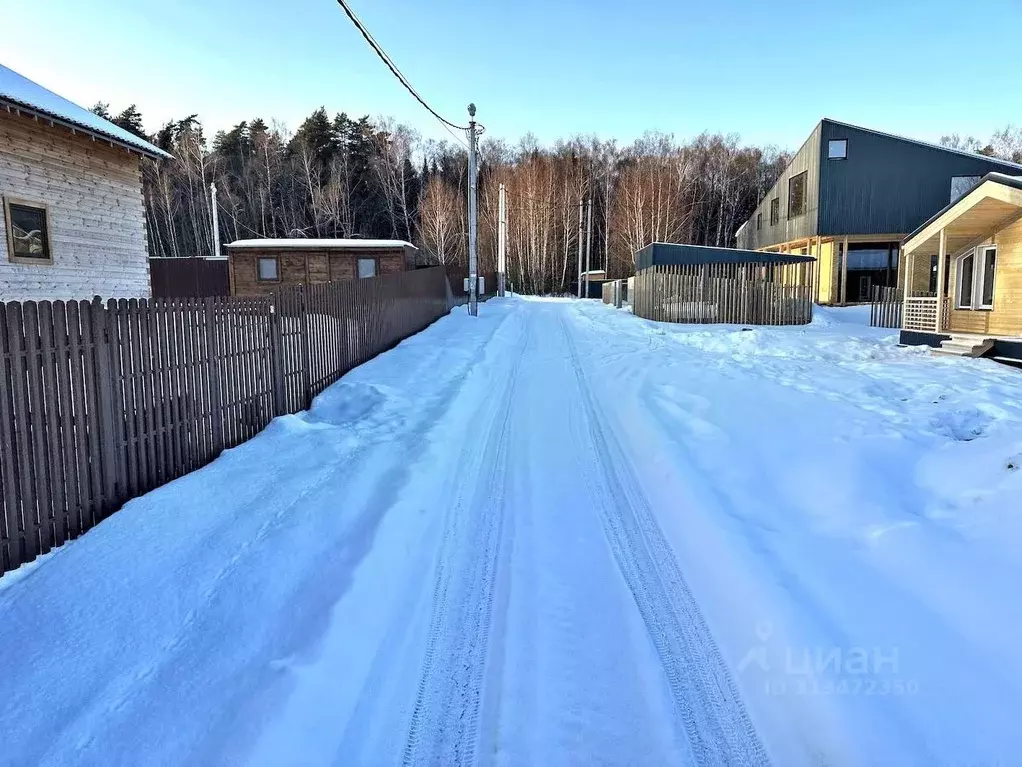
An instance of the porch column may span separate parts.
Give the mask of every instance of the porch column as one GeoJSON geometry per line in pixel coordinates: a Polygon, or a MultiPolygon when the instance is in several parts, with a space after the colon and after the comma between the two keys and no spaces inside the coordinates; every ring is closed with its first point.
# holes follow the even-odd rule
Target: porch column
{"type": "Polygon", "coordinates": [[[938,259],[936,292],[937,300],[936,323],[935,332],[939,333],[942,331],[944,319],[944,285],[946,266],[946,231],[943,227],[939,233],[938,259]]]}
{"type": "Polygon", "coordinates": [[[848,276],[847,273],[847,268],[849,240],[845,236],[843,243],[841,258],[841,269],[839,287],[839,292],[837,304],[843,306],[846,302],[846,297],[848,292],[847,283],[848,276]]]}

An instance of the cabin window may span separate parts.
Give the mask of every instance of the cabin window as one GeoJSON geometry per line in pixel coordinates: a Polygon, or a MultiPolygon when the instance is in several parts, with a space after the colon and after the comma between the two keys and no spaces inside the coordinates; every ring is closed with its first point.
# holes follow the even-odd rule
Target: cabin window
{"type": "Polygon", "coordinates": [[[993,308],[996,261],[996,248],[995,247],[981,248],[981,257],[978,265],[979,299],[978,308],[989,309],[993,308]]]}
{"type": "Polygon", "coordinates": [[[261,281],[269,281],[274,282],[279,281],[279,266],[277,257],[260,257],[258,260],[258,279],[261,281]]]}
{"type": "Polygon", "coordinates": [[[771,200],[770,207],[770,225],[773,226],[779,224],[779,198],[775,198],[771,200]]]}
{"type": "Polygon", "coordinates": [[[757,231],[761,230],[762,226],[762,214],[761,212],[756,214],[756,227],[757,231]]]}
{"type": "Polygon", "coordinates": [[[996,247],[988,246],[979,248],[960,257],[957,262],[958,269],[956,306],[960,309],[977,309],[988,310],[993,308],[995,284],[996,260],[996,247]]]}
{"type": "Polygon", "coordinates": [[[973,295],[975,283],[974,279],[975,263],[975,252],[970,252],[960,258],[958,262],[957,299],[956,306],[960,309],[971,309],[973,305],[973,295]]]}
{"type": "Polygon", "coordinates": [[[828,159],[834,160],[841,159],[847,159],[847,139],[836,139],[828,141],[828,159]]]}
{"type": "Polygon", "coordinates": [[[4,203],[9,260],[14,263],[31,264],[52,264],[52,257],[48,225],[48,212],[45,206],[6,198],[4,203]]]}
{"type": "Polygon", "coordinates": [[[376,260],[372,258],[358,258],[358,278],[370,278],[376,276],[376,260]]]}
{"type": "Polygon", "coordinates": [[[807,171],[804,171],[792,177],[789,181],[789,193],[788,216],[789,219],[802,215],[806,212],[807,194],[807,171]]]}

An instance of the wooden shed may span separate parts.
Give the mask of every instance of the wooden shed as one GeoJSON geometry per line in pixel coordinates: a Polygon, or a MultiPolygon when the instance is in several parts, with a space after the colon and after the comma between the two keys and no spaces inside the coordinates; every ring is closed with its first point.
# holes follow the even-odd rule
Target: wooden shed
{"type": "Polygon", "coordinates": [[[166,158],[170,156],[153,145],[0,64],[0,218],[4,230],[0,237],[0,301],[90,299],[97,295],[123,297],[147,297],[150,293],[147,241],[140,169],[141,158],[166,158]]]}
{"type": "Polygon", "coordinates": [[[418,249],[409,242],[397,240],[348,239],[296,239],[261,239],[239,240],[227,245],[230,263],[231,291],[233,295],[253,295],[269,293],[281,285],[316,284],[371,277],[405,271],[412,267],[418,249]]]}

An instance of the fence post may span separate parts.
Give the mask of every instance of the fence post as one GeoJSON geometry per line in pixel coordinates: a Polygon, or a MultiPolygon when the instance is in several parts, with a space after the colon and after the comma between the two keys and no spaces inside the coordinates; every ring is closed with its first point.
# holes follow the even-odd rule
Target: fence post
{"type": "Polygon", "coordinates": [[[120,506],[122,493],[117,493],[117,479],[123,475],[120,469],[123,462],[118,450],[118,432],[114,421],[117,411],[114,401],[113,362],[115,353],[111,338],[110,315],[98,295],[92,302],[90,316],[93,328],[93,340],[95,345],[94,362],[96,369],[99,405],[98,421],[102,463],[102,489],[103,501],[100,516],[106,517],[120,506]]]}
{"type": "Polygon", "coordinates": [[[210,414],[212,429],[212,455],[218,455],[224,450],[224,429],[223,420],[225,405],[223,401],[222,386],[218,353],[215,342],[216,338],[215,326],[217,321],[216,306],[216,299],[210,298],[205,298],[207,363],[210,379],[210,414]]]}
{"type": "Polygon", "coordinates": [[[301,320],[301,341],[303,396],[303,409],[308,409],[311,405],[312,395],[311,388],[311,369],[308,315],[305,286],[298,286],[297,290],[300,298],[301,320]]]}
{"type": "Polygon", "coordinates": [[[283,338],[280,313],[278,310],[279,294],[274,294],[269,306],[271,373],[271,381],[273,408],[274,417],[278,417],[286,414],[285,393],[283,367],[283,338]]]}

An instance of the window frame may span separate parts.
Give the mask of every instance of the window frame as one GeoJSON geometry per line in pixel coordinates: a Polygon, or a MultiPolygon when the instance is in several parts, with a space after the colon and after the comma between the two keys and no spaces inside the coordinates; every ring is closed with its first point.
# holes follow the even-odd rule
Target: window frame
{"type": "Polygon", "coordinates": [[[808,212],[808,169],[799,173],[792,175],[788,180],[788,208],[787,215],[788,221],[804,215],[808,212]],[[801,179],[803,184],[801,210],[797,212],[792,212],[793,192],[793,182],[801,179]]]}
{"type": "Polygon", "coordinates": [[[756,231],[762,231],[762,211],[757,212],[756,219],[756,231]]]}
{"type": "Polygon", "coordinates": [[[834,138],[832,139],[828,139],[828,148],[827,146],[828,153],[827,160],[847,160],[848,156],[848,138],[834,138]],[[831,146],[834,144],[843,144],[844,152],[842,156],[834,156],[831,152],[831,146]]]}
{"type": "Polygon", "coordinates": [[[976,248],[977,253],[980,257],[975,260],[975,272],[973,282],[975,287],[975,291],[973,303],[976,311],[992,311],[994,307],[996,280],[996,265],[997,245],[984,245],[976,248]],[[983,296],[986,285],[986,264],[987,256],[992,252],[995,258],[993,271],[991,277],[991,299],[989,304],[983,302],[983,296]]]}
{"type": "Polygon", "coordinates": [[[25,265],[50,265],[54,264],[50,220],[50,207],[42,203],[5,195],[3,199],[4,225],[8,259],[10,263],[25,265]],[[45,258],[39,258],[15,255],[13,221],[11,213],[11,206],[42,211],[44,224],[43,234],[46,256],[45,258]]]}
{"type": "Polygon", "coordinates": [[[770,226],[777,226],[780,222],[780,197],[771,198],[770,205],[770,226]]]}
{"type": "Polygon", "coordinates": [[[281,283],[280,257],[277,255],[261,255],[256,257],[255,265],[256,277],[257,281],[263,283],[281,283]],[[266,278],[262,277],[261,262],[264,261],[273,261],[275,265],[276,278],[266,278]]]}
{"type": "Polygon", "coordinates": [[[955,260],[956,277],[955,282],[955,309],[959,311],[993,311],[994,307],[996,280],[996,264],[997,244],[974,247],[958,256],[955,260]],[[987,258],[990,253],[994,253],[995,261],[992,276],[991,303],[983,303],[983,295],[986,282],[985,266],[987,258]],[[963,267],[966,261],[970,256],[972,260],[971,289],[968,297],[970,305],[963,305],[962,301],[963,297],[962,287],[966,271],[963,267]]]}
{"type": "Polygon", "coordinates": [[[378,257],[370,256],[356,256],[356,268],[355,273],[356,279],[371,279],[380,276],[380,266],[378,257]],[[360,273],[360,263],[363,261],[372,261],[374,265],[374,270],[372,276],[363,277],[360,273]]]}

